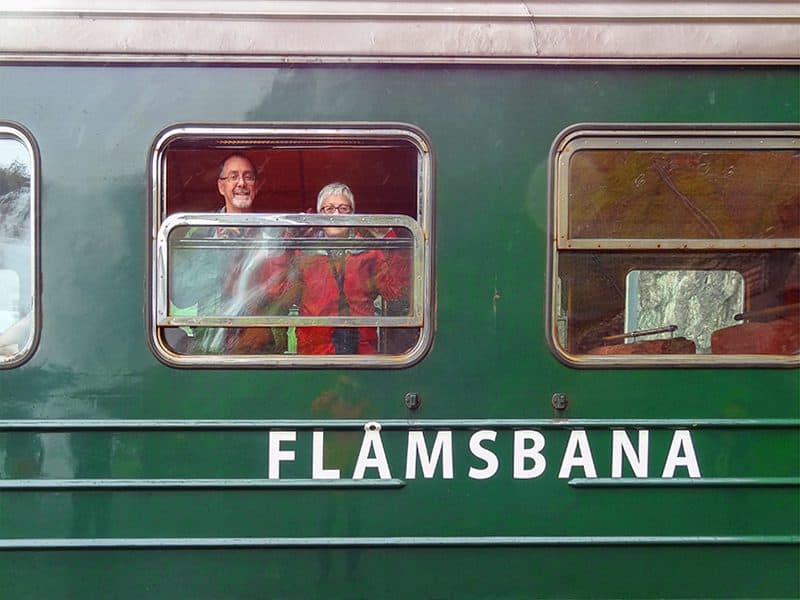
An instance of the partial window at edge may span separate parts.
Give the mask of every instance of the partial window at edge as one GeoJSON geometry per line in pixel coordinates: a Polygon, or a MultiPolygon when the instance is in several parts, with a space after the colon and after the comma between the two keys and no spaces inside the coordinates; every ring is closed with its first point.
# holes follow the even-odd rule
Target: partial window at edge
{"type": "Polygon", "coordinates": [[[36,288],[35,224],[36,188],[34,142],[28,133],[15,124],[0,122],[0,368],[14,367],[25,361],[34,351],[38,324],[36,300],[38,296],[36,288]]]}
{"type": "Polygon", "coordinates": [[[553,231],[550,334],[552,345],[563,360],[577,366],[708,364],[713,365],[799,365],[800,361],[800,138],[797,130],[722,130],[662,129],[621,131],[616,126],[613,132],[599,129],[567,130],[557,142],[553,164],[553,231]]]}
{"type": "Polygon", "coordinates": [[[432,331],[432,285],[430,251],[431,180],[429,144],[418,130],[403,126],[362,128],[325,126],[311,128],[238,126],[198,128],[176,126],[161,134],[152,151],[154,190],[153,206],[152,329],[154,347],[163,361],[176,366],[404,366],[417,361],[428,348],[432,331]]]}

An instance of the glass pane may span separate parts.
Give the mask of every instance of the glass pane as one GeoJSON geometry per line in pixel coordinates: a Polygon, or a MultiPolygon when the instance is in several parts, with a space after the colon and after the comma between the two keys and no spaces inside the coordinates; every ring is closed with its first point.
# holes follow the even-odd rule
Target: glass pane
{"type": "Polygon", "coordinates": [[[699,151],[583,150],[575,153],[569,161],[569,238],[632,239],[767,239],[800,237],[800,154],[793,150],[705,150],[699,151]]]}
{"type": "Polygon", "coordinates": [[[415,343],[418,335],[415,328],[411,336],[386,328],[356,326],[343,322],[332,323],[327,317],[343,318],[366,317],[379,326],[383,317],[409,317],[414,315],[413,234],[404,228],[247,226],[195,227],[180,226],[173,229],[169,236],[169,295],[171,316],[240,317],[283,316],[289,327],[209,327],[181,328],[186,337],[178,347],[179,334],[173,330],[167,335],[168,343],[182,353],[229,354],[367,354],[404,352],[415,343]],[[294,317],[312,318],[295,327],[291,323],[294,317]]]}
{"type": "Polygon", "coordinates": [[[633,334],[624,339],[625,343],[635,343],[639,341],[683,337],[694,341],[698,355],[711,353],[711,334],[718,329],[739,324],[733,317],[744,310],[744,279],[741,273],[734,271],[671,270],[632,270],[626,278],[627,297],[625,317],[625,332],[633,334]],[[670,330],[659,333],[643,333],[666,328],[670,330]]]}
{"type": "MultiPolygon", "coordinates": [[[[253,163],[257,173],[254,199],[249,211],[273,213],[299,213],[316,208],[317,194],[323,186],[332,181],[346,181],[356,194],[359,212],[369,214],[405,214],[413,218],[417,217],[418,151],[412,144],[396,140],[390,144],[350,143],[346,146],[304,147],[288,140],[272,140],[269,145],[251,147],[243,152],[253,163]]],[[[165,200],[165,215],[180,212],[210,212],[218,210],[224,203],[217,186],[220,164],[233,151],[214,140],[189,139],[172,143],[166,151],[165,200]]]]}
{"type": "Polygon", "coordinates": [[[29,348],[32,341],[33,332],[32,321],[33,299],[31,275],[32,266],[31,189],[31,157],[25,146],[17,139],[0,137],[0,364],[12,361],[29,348]]]}
{"type": "Polygon", "coordinates": [[[793,355],[800,349],[800,252],[789,250],[769,251],[660,253],[605,251],[569,251],[559,253],[558,276],[561,281],[555,312],[558,337],[567,352],[574,354],[762,354],[793,355]]]}
{"type": "Polygon", "coordinates": [[[4,331],[18,321],[20,317],[20,289],[19,276],[17,272],[7,269],[0,269],[0,331],[4,331]]]}

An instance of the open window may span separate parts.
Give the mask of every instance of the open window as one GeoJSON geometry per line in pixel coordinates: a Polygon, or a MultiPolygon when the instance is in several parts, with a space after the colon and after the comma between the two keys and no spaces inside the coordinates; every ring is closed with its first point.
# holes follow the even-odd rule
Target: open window
{"type": "Polygon", "coordinates": [[[555,142],[551,165],[553,247],[551,253],[548,338],[558,357],[574,366],[747,365],[799,365],[800,359],[800,134],[795,127],[768,131],[756,128],[691,130],[687,127],[661,126],[627,130],[617,126],[569,128],[555,142]]]}
{"type": "Polygon", "coordinates": [[[415,363],[429,347],[433,330],[431,236],[431,147],[421,132],[407,125],[375,126],[349,125],[335,126],[175,126],[160,134],[151,151],[153,187],[152,224],[151,338],[157,355],[173,366],[354,366],[399,367],[415,363]],[[253,196],[250,207],[240,212],[225,211],[224,178],[229,176],[226,159],[235,154],[247,158],[234,184],[243,187],[247,175],[253,196]],[[319,190],[334,182],[347,184],[354,198],[354,211],[317,214],[319,190]]]}
{"type": "Polygon", "coordinates": [[[37,199],[38,195],[37,150],[31,135],[17,124],[0,122],[0,369],[17,366],[29,358],[34,351],[38,334],[37,238],[37,199]]]}

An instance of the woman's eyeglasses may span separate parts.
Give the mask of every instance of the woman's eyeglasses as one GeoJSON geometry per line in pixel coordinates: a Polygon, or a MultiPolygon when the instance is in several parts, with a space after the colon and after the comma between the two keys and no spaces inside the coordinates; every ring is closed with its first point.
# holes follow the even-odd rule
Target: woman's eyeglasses
{"type": "Polygon", "coordinates": [[[340,214],[351,214],[353,211],[352,206],[348,204],[343,204],[339,205],[324,205],[320,207],[320,212],[324,214],[331,215],[337,212],[340,214]]]}

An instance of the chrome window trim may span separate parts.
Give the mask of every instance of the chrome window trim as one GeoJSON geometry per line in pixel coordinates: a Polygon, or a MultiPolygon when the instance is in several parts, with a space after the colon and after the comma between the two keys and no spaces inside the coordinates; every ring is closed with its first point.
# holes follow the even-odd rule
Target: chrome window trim
{"type": "MultiPolygon", "coordinates": [[[[148,257],[149,305],[146,322],[148,342],[155,356],[169,366],[183,368],[402,368],[413,366],[425,356],[432,345],[435,328],[435,242],[433,216],[433,194],[434,158],[431,145],[426,134],[414,125],[393,122],[299,123],[187,123],[169,125],[156,135],[147,159],[149,178],[148,192],[149,200],[148,257]],[[402,355],[241,355],[221,356],[201,355],[178,355],[163,345],[159,332],[157,308],[161,297],[158,266],[165,257],[159,247],[159,233],[166,218],[166,152],[172,142],[189,139],[205,142],[216,139],[226,139],[233,142],[231,150],[268,145],[276,141],[289,142],[304,147],[335,146],[350,147],[349,142],[378,144],[382,140],[389,142],[405,141],[417,149],[417,220],[402,216],[398,222],[413,222],[415,244],[422,256],[422,268],[413,275],[422,279],[422,304],[418,313],[422,320],[419,338],[414,346],[402,355]]],[[[318,215],[289,215],[294,219],[322,219],[328,221],[333,217],[318,215]]],[[[271,215],[249,213],[250,217],[270,221],[271,215]]],[[[372,215],[382,219],[386,223],[387,215],[372,215]]],[[[212,220],[225,215],[211,215],[212,220]]]]}
{"type": "Polygon", "coordinates": [[[682,367],[690,368],[729,367],[800,367],[800,355],[667,355],[612,355],[600,356],[568,353],[558,343],[558,325],[555,313],[557,303],[558,255],[563,250],[628,250],[685,251],[717,249],[723,251],[777,249],[800,249],[800,240],[792,239],[760,240],[676,240],[662,239],[642,240],[570,239],[565,235],[567,220],[567,177],[569,160],[563,157],[584,148],[607,149],[689,149],[693,148],[738,149],[752,148],[755,141],[764,149],[800,149],[800,126],[793,124],[775,124],[773,129],[761,124],[728,124],[588,123],[572,125],[558,134],[551,147],[548,180],[548,222],[549,242],[547,252],[545,314],[545,337],[553,355],[567,366],[578,368],[659,368],[682,367]]]}
{"type": "Polygon", "coordinates": [[[703,64],[746,63],[763,59],[771,64],[798,63],[797,27],[800,11],[795,3],[782,1],[738,2],[651,1],[599,2],[572,1],[550,2],[496,0],[491,2],[429,0],[400,2],[336,0],[228,0],[223,4],[206,0],[117,0],[112,7],[104,7],[95,0],[30,0],[23,6],[0,9],[0,62],[199,63],[228,62],[262,64],[306,63],[447,63],[545,64],[549,61],[584,63],[591,61],[648,64],[703,64]],[[185,35],[187,21],[196,35],[185,35]],[[38,35],[29,35],[34,22],[38,35]]]}
{"type": "Polygon", "coordinates": [[[40,263],[41,259],[40,244],[40,170],[41,160],[38,146],[32,133],[26,128],[18,123],[10,121],[0,121],[0,137],[12,138],[18,141],[24,146],[30,157],[30,237],[29,244],[31,254],[30,269],[29,273],[31,285],[31,332],[27,344],[14,355],[5,359],[0,358],[0,370],[18,367],[26,362],[32,357],[38,346],[41,333],[41,306],[40,263]]]}
{"type": "Polygon", "coordinates": [[[559,235],[557,242],[559,250],[677,250],[739,250],[792,249],[797,247],[797,242],[790,239],[742,239],[738,238],[722,239],[688,239],[676,238],[672,239],[656,238],[618,239],[590,238],[570,239],[559,235]]]}
{"type": "Polygon", "coordinates": [[[350,65],[445,66],[449,65],[472,66],[713,66],[730,67],[734,66],[789,67],[800,65],[800,59],[786,58],[693,58],[689,57],[661,58],[593,58],[565,57],[561,58],[493,57],[480,56],[460,57],[417,56],[413,55],[393,56],[384,56],[276,55],[244,54],[219,55],[209,54],[176,55],[172,54],[127,54],[95,53],[91,54],[51,53],[0,53],[0,65],[53,65],[62,66],[85,65],[120,66],[183,66],[189,64],[196,66],[217,66],[242,65],[264,67],[295,65],[350,65]]]}

